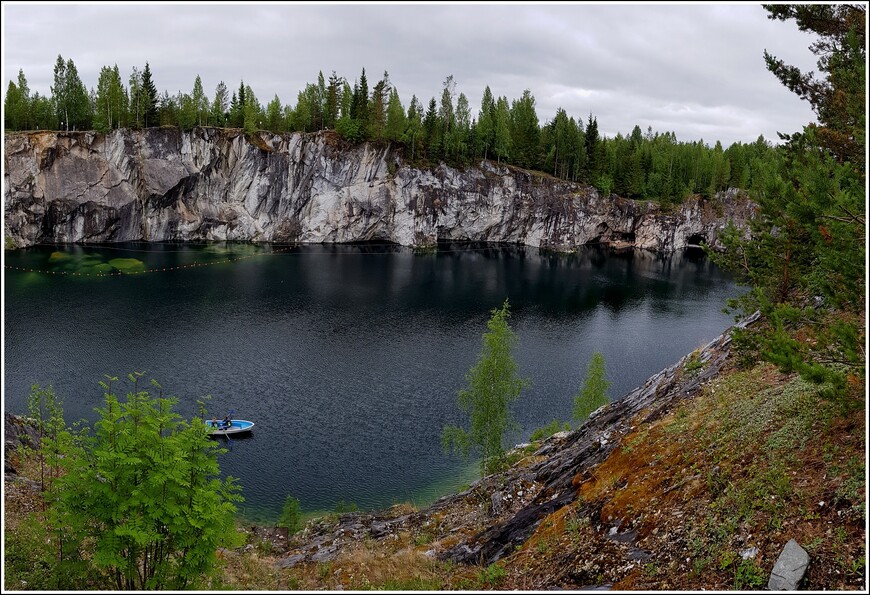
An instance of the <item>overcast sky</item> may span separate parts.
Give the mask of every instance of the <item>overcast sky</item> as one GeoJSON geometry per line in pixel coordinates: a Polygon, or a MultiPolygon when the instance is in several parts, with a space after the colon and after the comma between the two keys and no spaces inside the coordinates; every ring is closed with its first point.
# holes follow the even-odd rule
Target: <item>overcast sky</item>
{"type": "Polygon", "coordinates": [[[332,69],[353,83],[364,66],[371,89],[386,69],[406,108],[413,93],[425,104],[433,96],[440,98],[443,80],[451,73],[477,115],[485,85],[495,94],[517,99],[526,87],[533,92],[541,124],[551,119],[560,106],[577,119],[594,114],[604,135],[628,134],[635,124],[658,131],[674,131],[680,140],[753,142],[760,134],[776,142],[776,132],[794,132],[813,119],[813,112],[764,68],[764,49],[805,70],[816,69],[815,58],[807,48],[813,39],[790,22],[770,21],[759,4],[656,5],[506,4],[381,5],[377,4],[144,5],[30,5],[3,3],[3,90],[22,67],[32,92],[49,93],[56,55],[73,60],[86,87],[95,87],[101,66],[118,64],[125,82],[134,64],[142,68],[148,60],[159,92],[191,91],[197,73],[210,97],[220,79],[233,91],[244,78],[264,105],[277,93],[283,102],[294,102],[305,82],[315,82],[320,69],[328,79],[332,69]]]}

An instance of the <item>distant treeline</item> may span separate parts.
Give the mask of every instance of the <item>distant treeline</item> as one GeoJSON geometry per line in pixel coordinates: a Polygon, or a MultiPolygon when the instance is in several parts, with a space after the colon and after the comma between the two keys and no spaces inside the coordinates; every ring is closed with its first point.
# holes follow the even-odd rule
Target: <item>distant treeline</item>
{"type": "Polygon", "coordinates": [[[277,95],[264,106],[257,98],[252,88],[243,82],[231,94],[223,80],[217,86],[212,99],[204,92],[200,76],[196,76],[191,93],[158,93],[148,62],[143,69],[133,68],[126,85],[116,65],[102,67],[96,89],[86,90],[73,61],[57,56],[51,97],[30,92],[23,69],[19,71],[17,83],[10,80],[5,99],[5,125],[7,130],[80,130],[176,126],[186,131],[196,126],[241,127],[249,134],[261,129],[277,133],[331,129],[350,141],[389,141],[405,144],[407,157],[415,164],[441,160],[460,166],[483,158],[545,172],[562,179],[594,185],[605,194],[613,192],[626,197],[673,203],[695,193],[706,197],[730,187],[749,189],[776,158],[777,152],[761,135],[754,144],[735,143],[726,149],[718,142],[711,148],[702,141],[678,142],[673,132],[658,133],[635,126],[628,136],[605,137],[599,134],[597,119],[590,113],[586,121],[569,116],[561,107],[552,119],[540,125],[533,94],[527,89],[520,98],[495,97],[487,85],[476,118],[464,93],[458,93],[452,74],[443,83],[439,102],[434,96],[425,105],[414,95],[406,110],[386,71],[370,90],[365,68],[353,85],[334,72],[327,80],[320,72],[316,83],[309,83],[298,94],[295,105],[283,104],[277,95]]]}

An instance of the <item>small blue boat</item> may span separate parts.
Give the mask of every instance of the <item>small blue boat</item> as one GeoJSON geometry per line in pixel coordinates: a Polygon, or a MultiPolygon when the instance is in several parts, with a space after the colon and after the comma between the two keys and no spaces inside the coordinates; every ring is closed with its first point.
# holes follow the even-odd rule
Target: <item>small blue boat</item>
{"type": "Polygon", "coordinates": [[[223,421],[206,420],[206,425],[213,429],[210,435],[227,435],[245,433],[250,432],[255,424],[251,421],[234,419],[229,422],[229,426],[223,421]]]}

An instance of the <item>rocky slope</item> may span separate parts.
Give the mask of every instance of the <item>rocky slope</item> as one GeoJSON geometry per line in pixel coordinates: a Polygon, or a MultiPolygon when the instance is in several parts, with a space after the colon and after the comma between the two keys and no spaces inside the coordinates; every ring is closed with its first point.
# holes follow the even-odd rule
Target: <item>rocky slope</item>
{"type": "Polygon", "coordinates": [[[139,131],[14,133],[5,135],[4,234],[6,247],[55,242],[89,242],[214,240],[328,243],[377,240],[422,247],[443,240],[510,242],[566,251],[587,243],[615,243],[662,251],[675,250],[702,240],[717,246],[717,232],[730,220],[744,224],[752,207],[732,190],[707,201],[693,198],[674,211],[664,213],[654,203],[599,196],[596,189],[489,162],[460,170],[442,164],[428,171],[405,164],[400,147],[367,143],[353,146],[331,133],[277,135],[263,132],[249,139],[235,129],[198,128],[186,133],[170,126],[139,131]]]}
{"type": "MultiPolygon", "coordinates": [[[[538,448],[529,448],[523,461],[504,472],[481,479],[464,492],[442,498],[427,509],[417,513],[393,516],[354,514],[341,516],[337,527],[323,526],[309,527],[290,544],[292,562],[320,562],[333,559],[344,545],[365,536],[381,539],[405,527],[435,525],[435,518],[444,529],[433,544],[431,555],[461,563],[490,564],[511,553],[529,538],[544,518],[578,499],[577,479],[592,474],[619,444],[621,438],[640,425],[657,419],[681,401],[696,395],[703,384],[718,374],[730,356],[730,330],[691,355],[651,377],[642,385],[618,400],[594,412],[586,423],[573,432],[557,434],[538,448]],[[691,356],[704,367],[699,374],[685,374],[684,369],[691,356]]],[[[740,326],[753,322],[754,317],[740,326]]]]}
{"type": "Polygon", "coordinates": [[[222,553],[232,575],[258,562],[260,571],[234,585],[275,589],[582,590],[757,590],[763,588],[780,567],[783,548],[794,539],[810,554],[802,586],[811,590],[862,590],[866,585],[865,475],[863,465],[865,425],[859,386],[850,409],[828,399],[822,390],[764,364],[740,368],[727,333],[650,378],[645,384],[598,411],[578,429],[514,450],[510,469],[477,481],[462,493],[446,496],[422,511],[403,504],[383,512],[335,514],[311,522],[295,536],[285,530],[251,527],[247,551],[222,553]]]}

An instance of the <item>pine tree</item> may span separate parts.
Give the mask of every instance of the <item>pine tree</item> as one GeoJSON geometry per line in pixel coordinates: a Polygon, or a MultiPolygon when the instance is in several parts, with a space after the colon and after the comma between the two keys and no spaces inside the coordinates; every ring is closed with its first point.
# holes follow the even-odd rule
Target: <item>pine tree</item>
{"type": "MultiPolygon", "coordinates": [[[[57,113],[65,118],[65,130],[87,130],[91,128],[92,120],[92,108],[89,93],[79,77],[77,69],[72,59],[68,59],[61,71],[60,83],[63,88],[62,95],[63,108],[57,113]]],[[[58,83],[58,70],[56,65],[55,70],[55,76],[56,86],[58,83]]]]}
{"type": "Polygon", "coordinates": [[[53,101],[55,105],[57,122],[59,123],[59,128],[68,131],[70,126],[70,101],[67,80],[66,63],[60,54],[59,54],[55,63],[54,70],[54,84],[51,88],[53,101]]]}
{"type": "MultiPolygon", "coordinates": [[[[848,394],[849,386],[860,399],[865,371],[864,339],[865,257],[866,224],[865,219],[865,116],[866,8],[858,5],[768,5],[769,19],[794,20],[800,29],[820,36],[810,49],[819,56],[818,67],[824,78],[818,79],[765,53],[768,69],[788,88],[810,102],[819,122],[805,127],[802,132],[784,136],[783,160],[763,166],[753,195],[761,210],[751,221],[751,238],[747,240],[732,227],[724,236],[725,254],[712,257],[739,275],[753,289],[732,304],[747,313],[759,310],[764,316],[764,323],[736,334],[737,344],[780,366],[783,371],[797,371],[809,381],[829,384],[837,394],[848,394]]],[[[766,143],[762,137],[751,148],[758,156],[764,153],[766,143]]]]}
{"type": "Polygon", "coordinates": [[[32,125],[38,130],[48,130],[56,128],[56,118],[54,105],[49,97],[41,95],[35,91],[31,101],[31,109],[32,125]]]}

